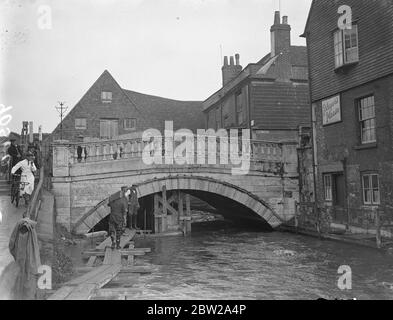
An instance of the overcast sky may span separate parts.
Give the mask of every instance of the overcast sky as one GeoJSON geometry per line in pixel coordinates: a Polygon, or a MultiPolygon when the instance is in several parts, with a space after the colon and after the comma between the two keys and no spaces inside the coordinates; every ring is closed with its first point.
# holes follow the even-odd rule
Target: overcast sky
{"type": "MultiPolygon", "coordinates": [[[[204,100],[221,87],[221,48],[224,56],[239,53],[242,66],[256,62],[270,51],[270,27],[273,23],[274,11],[279,9],[279,0],[46,0],[0,0],[0,104],[14,107],[10,112],[12,120],[8,127],[20,133],[22,120],[34,121],[35,129],[41,124],[44,132],[51,132],[60,120],[54,107],[58,101],[65,101],[68,107],[73,107],[105,69],[109,70],[123,88],[145,93],[181,100],[204,100]],[[52,29],[41,29],[46,11],[39,12],[41,5],[50,5],[52,20],[52,29]]],[[[299,36],[304,29],[311,0],[281,0],[281,15],[288,15],[292,30],[292,45],[304,45],[305,41],[299,36]]]]}

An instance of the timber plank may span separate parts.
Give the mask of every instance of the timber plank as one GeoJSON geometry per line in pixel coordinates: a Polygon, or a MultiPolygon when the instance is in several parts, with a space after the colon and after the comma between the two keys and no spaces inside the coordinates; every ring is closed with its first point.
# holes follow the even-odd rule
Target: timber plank
{"type": "Polygon", "coordinates": [[[100,289],[95,295],[95,297],[107,297],[105,298],[114,297],[119,297],[119,298],[127,296],[133,294],[138,294],[142,293],[142,290],[141,289],[125,288],[107,288],[103,289],[100,289]]]}
{"type": "MultiPolygon", "coordinates": [[[[151,252],[151,248],[136,248],[117,250],[113,250],[109,248],[107,248],[113,251],[120,251],[121,255],[126,255],[135,254],[137,255],[141,253],[147,253],[151,252]]],[[[86,251],[82,253],[84,257],[85,256],[104,256],[106,255],[106,251],[86,251]]]]}
{"type": "Polygon", "coordinates": [[[49,296],[47,300],[65,300],[71,293],[74,289],[76,287],[67,286],[63,286],[63,287],[56,291],[56,292],[49,296]]]}
{"type": "MultiPolygon", "coordinates": [[[[123,249],[128,243],[130,243],[136,234],[136,230],[131,230],[127,228],[125,232],[125,235],[122,235],[120,241],[120,245],[123,249]]],[[[112,242],[110,237],[108,237],[101,243],[95,248],[98,250],[104,250],[108,247],[110,247],[112,242]]],[[[88,262],[87,261],[87,266],[91,267],[95,265],[94,264],[97,258],[97,256],[90,256],[88,262]]]]}
{"type": "Polygon", "coordinates": [[[95,256],[90,256],[88,261],[86,265],[88,266],[86,267],[93,267],[97,257],[95,256]]]}
{"type": "Polygon", "coordinates": [[[111,267],[109,268],[104,272],[95,276],[87,281],[85,284],[92,284],[96,285],[97,288],[100,288],[104,286],[118,275],[121,269],[121,265],[111,265],[111,267]]]}
{"type": "Polygon", "coordinates": [[[152,273],[152,272],[157,270],[157,268],[144,267],[136,266],[130,266],[132,267],[123,268],[120,272],[120,274],[136,273],[139,274],[148,274],[152,273]]]}
{"type": "Polygon", "coordinates": [[[93,296],[94,292],[97,288],[97,286],[93,284],[81,284],[73,291],[71,293],[65,300],[88,300],[93,296]]]}
{"type": "Polygon", "coordinates": [[[109,266],[101,266],[88,273],[76,278],[71,280],[64,285],[66,286],[76,286],[88,280],[96,275],[101,273],[105,271],[108,267],[109,266]]]}

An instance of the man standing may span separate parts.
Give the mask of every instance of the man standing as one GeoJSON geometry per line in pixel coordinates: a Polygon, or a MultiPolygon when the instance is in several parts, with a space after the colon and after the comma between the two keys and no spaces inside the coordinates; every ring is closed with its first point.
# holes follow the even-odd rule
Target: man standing
{"type": "Polygon", "coordinates": [[[19,146],[16,145],[15,140],[16,142],[15,138],[11,138],[10,141],[11,144],[7,150],[7,154],[11,156],[11,162],[9,165],[9,171],[7,172],[11,173],[11,169],[22,160],[22,155],[19,146]]]}
{"type": "Polygon", "coordinates": [[[123,228],[125,221],[127,210],[127,198],[129,195],[129,189],[127,192],[127,187],[122,187],[120,191],[114,195],[110,197],[108,206],[110,207],[109,226],[109,232],[112,242],[111,248],[115,250],[115,247],[120,250],[120,237],[123,232],[123,228]]]}
{"type": "Polygon", "coordinates": [[[15,166],[21,159],[22,156],[18,146],[17,146],[15,142],[16,140],[13,138],[11,138],[10,141],[11,144],[8,149],[7,152],[12,158],[12,162],[11,167],[15,166]]]}
{"type": "Polygon", "coordinates": [[[137,217],[138,209],[140,208],[138,200],[137,192],[136,187],[134,184],[130,189],[130,194],[128,198],[128,216],[127,227],[130,229],[137,229],[137,217]]]}

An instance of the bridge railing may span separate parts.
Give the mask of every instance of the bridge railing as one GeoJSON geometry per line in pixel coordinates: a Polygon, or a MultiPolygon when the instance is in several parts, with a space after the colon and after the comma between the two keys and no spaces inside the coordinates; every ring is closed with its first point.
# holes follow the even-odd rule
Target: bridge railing
{"type": "MultiPolygon", "coordinates": [[[[143,141],[141,137],[132,139],[110,140],[103,140],[88,142],[71,143],[66,141],[54,143],[53,147],[54,161],[58,155],[61,148],[67,155],[61,155],[63,160],[68,159],[69,164],[87,163],[128,159],[136,159],[141,158],[147,149],[151,156],[165,157],[166,150],[173,152],[185,141],[177,142],[172,139],[166,142],[165,138],[147,141],[143,141]]],[[[185,150],[186,156],[194,159],[195,163],[203,163],[210,164],[209,159],[216,159],[216,163],[221,163],[222,158],[225,157],[230,160],[232,156],[237,154],[239,157],[249,155],[251,161],[258,162],[281,162],[283,157],[283,144],[256,140],[240,140],[234,142],[222,143],[221,139],[216,137],[206,137],[204,148],[199,145],[197,139],[190,143],[193,147],[185,150]]],[[[176,153],[174,157],[176,162],[176,153]]]]}

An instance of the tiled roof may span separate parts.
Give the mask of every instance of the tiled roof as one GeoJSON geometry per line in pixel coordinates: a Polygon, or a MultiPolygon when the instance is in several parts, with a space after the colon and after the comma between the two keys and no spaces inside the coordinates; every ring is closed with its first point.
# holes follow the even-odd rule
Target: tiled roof
{"type": "MultiPolygon", "coordinates": [[[[306,66],[308,65],[307,56],[307,47],[303,46],[291,46],[290,49],[290,61],[292,65],[297,66],[306,66]]],[[[269,53],[256,63],[259,65],[263,65],[269,61],[270,59],[271,54],[269,53]]]]}
{"type": "Polygon", "coordinates": [[[205,127],[201,101],[181,101],[169,99],[151,95],[144,94],[129,90],[123,89],[126,94],[134,105],[143,116],[147,117],[156,122],[156,128],[163,128],[165,121],[174,121],[174,130],[183,129],[189,129],[194,131],[197,129],[202,129],[205,127]]]}
{"type": "Polygon", "coordinates": [[[289,82],[287,83],[276,83],[265,83],[258,85],[253,85],[251,97],[254,108],[253,118],[255,121],[255,129],[271,130],[282,129],[297,129],[299,125],[306,126],[310,126],[310,110],[308,86],[306,84],[298,85],[289,82]]]}
{"type": "Polygon", "coordinates": [[[269,54],[262,58],[257,64],[261,66],[260,68],[253,68],[253,70],[259,69],[257,72],[253,72],[252,76],[259,78],[265,78],[274,80],[281,79],[308,81],[307,56],[307,51],[306,47],[300,46],[291,46],[289,53],[280,54],[273,57],[269,54]],[[289,64],[287,63],[289,60],[289,64]]]}
{"type": "Polygon", "coordinates": [[[281,81],[308,82],[308,68],[307,47],[303,46],[290,46],[289,57],[284,53],[283,55],[278,55],[272,58],[270,53],[266,54],[263,58],[256,63],[250,64],[235,78],[204,101],[203,108],[205,111],[213,106],[232,90],[238,86],[240,82],[247,78],[251,78],[253,80],[260,80],[281,81]],[[289,60],[289,64],[285,62],[289,60]]]}

